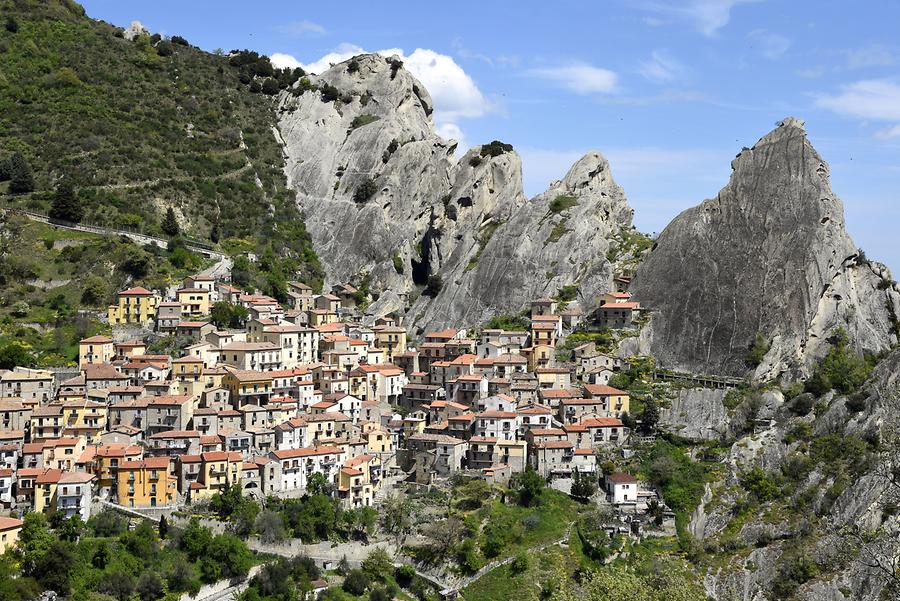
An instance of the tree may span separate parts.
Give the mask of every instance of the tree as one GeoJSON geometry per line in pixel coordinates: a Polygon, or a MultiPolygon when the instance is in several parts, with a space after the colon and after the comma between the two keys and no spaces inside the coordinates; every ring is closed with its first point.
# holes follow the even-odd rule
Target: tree
{"type": "Polygon", "coordinates": [[[279,89],[279,85],[277,80],[273,78],[269,77],[264,80],[262,84],[261,89],[262,93],[269,95],[274,95],[278,93],[279,89]]]}
{"type": "Polygon", "coordinates": [[[180,233],[180,227],[173,208],[168,206],[165,216],[160,225],[162,230],[167,236],[174,237],[178,236],[180,233]]]}
{"type": "Polygon", "coordinates": [[[19,29],[18,23],[14,17],[8,16],[5,22],[5,28],[8,32],[13,33],[17,33],[19,29]]]}
{"type": "Polygon", "coordinates": [[[353,195],[353,200],[357,203],[361,204],[366,202],[377,193],[378,188],[374,181],[370,178],[364,178],[356,188],[353,195]]]}
{"type": "Polygon", "coordinates": [[[872,370],[872,364],[864,357],[860,357],[852,350],[847,332],[842,328],[838,328],[829,340],[831,345],[827,354],[817,365],[812,376],[806,383],[807,391],[819,396],[833,389],[843,394],[849,394],[855,391],[868,377],[872,370]]]}
{"type": "Polygon", "coordinates": [[[531,466],[527,466],[525,471],[518,476],[517,481],[518,503],[523,506],[530,507],[539,504],[546,482],[531,466]]]}
{"type": "Polygon", "coordinates": [[[366,557],[361,566],[366,575],[372,580],[384,583],[393,571],[393,564],[387,552],[382,548],[376,548],[366,557]]]}
{"type": "Polygon", "coordinates": [[[333,487],[328,481],[323,474],[319,472],[312,473],[308,479],[307,490],[309,495],[312,496],[321,495],[330,496],[333,487]]]}
{"type": "Polygon", "coordinates": [[[19,341],[11,341],[0,347],[0,369],[12,369],[18,366],[25,367],[33,367],[36,363],[35,354],[31,351],[31,347],[24,343],[19,341]]]}
{"type": "Polygon", "coordinates": [[[594,478],[587,474],[583,474],[577,470],[574,473],[573,481],[571,489],[571,495],[583,501],[586,501],[592,497],[596,491],[597,488],[597,484],[594,478]]]}
{"type": "Polygon", "coordinates": [[[77,195],[73,184],[69,178],[63,178],[57,186],[54,194],[49,216],[54,219],[75,223],[79,223],[83,218],[84,214],[81,202],[77,195]]]}
{"type": "Polygon", "coordinates": [[[99,581],[97,586],[98,592],[111,596],[120,601],[125,601],[130,598],[135,588],[134,578],[129,574],[120,568],[112,571],[104,573],[104,577],[99,581]]]}
{"type": "Polygon", "coordinates": [[[99,276],[93,275],[86,278],[82,288],[81,302],[89,306],[101,306],[106,302],[108,293],[108,287],[107,280],[99,276]]]}
{"type": "Polygon", "coordinates": [[[45,590],[52,590],[61,595],[67,596],[70,590],[72,569],[75,565],[75,557],[70,543],[63,541],[57,540],[31,565],[27,575],[34,577],[45,590]]]}
{"type": "Polygon", "coordinates": [[[660,417],[659,407],[656,400],[648,397],[644,402],[644,407],[641,416],[642,427],[645,431],[650,432],[654,430],[659,421],[660,417]]]}
{"type": "Polygon", "coordinates": [[[381,517],[381,523],[383,530],[393,536],[397,547],[401,546],[405,538],[410,532],[412,527],[411,512],[411,503],[405,495],[399,494],[392,494],[387,497],[382,505],[380,513],[381,517]]]}
{"type": "Polygon", "coordinates": [[[168,533],[169,529],[168,523],[164,514],[160,519],[158,526],[158,533],[160,540],[165,539],[168,533]]]}
{"type": "Polygon", "coordinates": [[[259,533],[260,539],[265,543],[276,543],[282,541],[287,537],[283,519],[280,514],[270,510],[264,510],[259,513],[256,519],[254,526],[255,530],[259,533]]]}
{"type": "Polygon", "coordinates": [[[353,595],[360,596],[364,594],[369,585],[369,579],[365,572],[359,569],[352,569],[347,575],[342,585],[343,590],[353,595]]]}
{"type": "Polygon", "coordinates": [[[439,294],[443,287],[443,281],[440,275],[436,274],[430,274],[428,277],[424,293],[425,294],[433,298],[439,294]]]}
{"type": "Polygon", "coordinates": [[[9,174],[10,180],[9,189],[10,193],[16,194],[32,192],[34,189],[34,181],[31,169],[26,159],[20,152],[15,152],[9,160],[9,174]]]}
{"type": "Polygon", "coordinates": [[[136,590],[142,601],[155,601],[163,596],[165,591],[162,580],[156,572],[148,570],[142,573],[137,583],[136,590]]]}

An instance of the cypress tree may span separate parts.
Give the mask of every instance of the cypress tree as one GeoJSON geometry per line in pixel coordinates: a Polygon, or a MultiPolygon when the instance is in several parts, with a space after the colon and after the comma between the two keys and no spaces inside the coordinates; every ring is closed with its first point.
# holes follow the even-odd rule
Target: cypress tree
{"type": "Polygon", "coordinates": [[[58,185],[55,192],[51,209],[49,215],[53,219],[57,219],[74,223],[80,222],[83,217],[83,208],[72,183],[68,178],[64,178],[58,185]]]}
{"type": "Polygon", "coordinates": [[[9,172],[10,182],[9,191],[14,194],[32,192],[34,189],[34,181],[30,166],[25,158],[20,152],[15,152],[9,160],[9,172]]]}
{"type": "Polygon", "coordinates": [[[169,207],[161,224],[162,231],[167,235],[171,237],[178,236],[180,232],[179,225],[174,211],[172,207],[169,207]]]}

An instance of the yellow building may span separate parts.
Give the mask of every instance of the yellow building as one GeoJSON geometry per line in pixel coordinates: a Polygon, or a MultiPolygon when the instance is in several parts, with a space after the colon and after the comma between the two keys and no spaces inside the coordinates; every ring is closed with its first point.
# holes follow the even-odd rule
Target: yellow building
{"type": "Polygon", "coordinates": [[[367,441],[367,451],[370,453],[389,453],[393,451],[392,436],[390,433],[381,428],[381,425],[370,422],[362,426],[362,438],[367,441]]]}
{"type": "Polygon", "coordinates": [[[117,485],[117,475],[120,465],[127,462],[135,462],[140,460],[143,454],[143,447],[138,445],[113,444],[99,446],[96,450],[94,458],[94,467],[100,489],[108,489],[111,495],[117,485]]]}
{"type": "Polygon", "coordinates": [[[135,287],[121,291],[118,295],[118,305],[111,305],[108,309],[108,320],[111,325],[126,324],[136,324],[147,325],[155,321],[160,298],[148,289],[141,287],[135,287]]]}
{"type": "Polygon", "coordinates": [[[65,436],[84,437],[88,443],[98,442],[101,434],[106,430],[107,420],[107,406],[103,403],[79,398],[63,401],[62,406],[62,413],[65,436]]]}
{"type": "Polygon", "coordinates": [[[210,497],[225,490],[235,484],[239,484],[243,463],[241,453],[237,452],[214,451],[201,454],[201,470],[197,481],[191,484],[191,501],[210,497]]]}
{"type": "Polygon", "coordinates": [[[10,517],[0,516],[0,555],[11,549],[16,545],[21,528],[23,524],[22,520],[10,517]]]}
{"type": "Polygon", "coordinates": [[[170,457],[154,457],[136,461],[127,461],[120,464],[117,474],[117,498],[119,504],[128,507],[155,507],[169,505],[175,501],[177,481],[171,472],[170,457]]]}
{"type": "Polygon", "coordinates": [[[79,343],[79,367],[82,368],[87,365],[109,363],[113,358],[115,353],[113,340],[107,336],[98,335],[83,339],[79,343]]]}
{"type": "Polygon", "coordinates": [[[406,330],[404,328],[391,326],[377,326],[373,328],[376,337],[375,346],[385,352],[385,361],[392,364],[395,356],[406,352],[407,344],[406,330]]]}
{"type": "Polygon", "coordinates": [[[210,291],[202,288],[183,288],[176,291],[177,300],[181,306],[181,318],[186,319],[204,316],[210,314],[210,291]]]}
{"type": "Polygon", "coordinates": [[[47,469],[36,477],[34,488],[34,511],[39,513],[57,509],[57,490],[60,479],[64,472],[58,469],[47,469]]]}
{"type": "Polygon", "coordinates": [[[226,373],[221,384],[229,391],[231,402],[237,406],[242,406],[249,403],[258,405],[267,404],[272,392],[273,379],[270,372],[261,372],[242,370],[226,367],[226,373]]]}
{"type": "Polygon", "coordinates": [[[377,456],[364,454],[353,458],[345,462],[338,475],[337,489],[338,495],[345,507],[351,508],[373,505],[375,493],[380,489],[381,475],[381,461],[377,456]]]}

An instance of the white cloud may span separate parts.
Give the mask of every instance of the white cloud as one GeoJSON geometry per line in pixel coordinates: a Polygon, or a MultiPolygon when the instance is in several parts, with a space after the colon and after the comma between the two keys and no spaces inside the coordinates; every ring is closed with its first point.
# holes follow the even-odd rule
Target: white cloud
{"type": "Polygon", "coordinates": [[[777,60],[789,49],[792,43],[790,39],[782,35],[762,29],[757,29],[749,33],[747,37],[752,47],[765,57],[771,60],[777,60]]]}
{"type": "MultiPolygon", "coordinates": [[[[407,57],[400,52],[405,67],[418,79],[422,82],[434,100],[435,110],[442,119],[453,119],[461,117],[480,117],[491,110],[491,103],[486,99],[473,80],[450,56],[440,54],[432,50],[418,48],[407,57]]],[[[383,50],[379,53],[387,55],[383,50]]]]}
{"type": "Polygon", "coordinates": [[[875,137],[882,140],[887,140],[891,139],[900,138],[900,124],[891,127],[883,130],[880,130],[875,133],[875,137]]]}
{"type": "Polygon", "coordinates": [[[882,45],[878,44],[871,44],[862,48],[846,50],[847,64],[847,68],[862,68],[876,66],[889,66],[894,64],[896,59],[894,55],[889,49],[882,45]]]}
{"type": "Polygon", "coordinates": [[[759,0],[669,0],[665,1],[643,1],[638,3],[637,7],[653,12],[660,16],[673,18],[691,23],[693,27],[706,36],[713,36],[730,21],[732,9],[736,6],[758,1],[759,0]]]}
{"type": "Polygon", "coordinates": [[[670,83],[683,79],[685,72],[685,68],[680,62],[660,51],[652,51],[650,60],[643,62],[639,70],[640,74],[650,81],[661,84],[670,83]]]}
{"type": "Polygon", "coordinates": [[[583,63],[572,63],[554,67],[530,69],[526,73],[532,76],[551,81],[562,87],[578,94],[609,93],[615,92],[617,88],[618,77],[615,72],[583,63]]]}
{"type": "Polygon", "coordinates": [[[347,60],[357,55],[366,53],[364,49],[355,45],[343,43],[332,51],[312,62],[302,64],[303,69],[314,74],[320,74],[325,71],[333,65],[347,60]]]}
{"type": "Polygon", "coordinates": [[[299,36],[311,34],[322,35],[327,32],[324,26],[308,20],[300,20],[287,23],[276,28],[280,32],[299,36]]]}
{"type": "Polygon", "coordinates": [[[900,85],[888,80],[879,79],[859,81],[842,87],[841,92],[835,95],[821,95],[815,101],[816,106],[830,110],[840,114],[868,119],[900,122],[900,85]]]}
{"type": "Polygon", "coordinates": [[[270,56],[270,60],[273,66],[277,68],[288,68],[293,69],[301,66],[301,63],[292,55],[284,53],[274,53],[270,56]]]}

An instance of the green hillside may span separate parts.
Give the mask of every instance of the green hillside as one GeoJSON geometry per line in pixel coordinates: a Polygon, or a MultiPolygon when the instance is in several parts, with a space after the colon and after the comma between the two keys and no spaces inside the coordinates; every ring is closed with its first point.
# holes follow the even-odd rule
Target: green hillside
{"type": "MultiPolygon", "coordinates": [[[[0,167],[16,153],[23,155],[33,174],[34,190],[12,194],[9,182],[0,182],[1,205],[49,211],[54,190],[64,177],[73,182],[84,210],[84,222],[133,228],[161,236],[161,223],[168,209],[173,208],[184,236],[213,242],[232,254],[250,252],[264,259],[254,264],[244,258],[238,261],[240,284],[254,284],[274,296],[284,296],[284,281],[296,278],[320,287],[322,271],[282,171],[283,153],[274,135],[275,107],[272,92],[291,83],[291,73],[274,73],[275,78],[266,77],[267,59],[263,59],[262,70],[233,65],[226,55],[206,53],[176,36],[169,40],[143,35],[129,42],[120,27],[89,19],[79,5],[63,0],[0,0],[0,167]]],[[[8,169],[0,169],[0,179],[9,179],[8,169]]]]}

